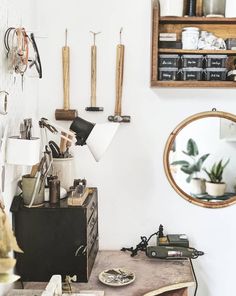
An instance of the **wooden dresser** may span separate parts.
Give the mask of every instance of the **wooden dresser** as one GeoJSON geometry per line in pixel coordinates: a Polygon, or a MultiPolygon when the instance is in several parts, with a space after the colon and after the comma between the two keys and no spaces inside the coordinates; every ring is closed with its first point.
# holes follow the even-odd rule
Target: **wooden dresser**
{"type": "Polygon", "coordinates": [[[21,197],[14,198],[11,208],[13,215],[13,227],[19,245],[25,254],[14,254],[17,260],[16,269],[16,273],[20,275],[23,281],[31,281],[44,282],[49,281],[53,274],[61,274],[64,281],[66,275],[72,276],[77,275],[77,282],[87,282],[98,251],[98,208],[97,189],[93,188],[92,192],[87,198],[82,206],[75,206],[71,207],[67,205],[67,199],[61,200],[57,206],[52,206],[46,202],[43,207],[33,208],[25,208],[21,197]]]}

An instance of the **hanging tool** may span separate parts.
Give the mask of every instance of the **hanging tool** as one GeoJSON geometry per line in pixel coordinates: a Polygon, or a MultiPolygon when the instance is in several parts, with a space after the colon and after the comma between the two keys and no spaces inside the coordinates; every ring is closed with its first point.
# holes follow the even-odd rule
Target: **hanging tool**
{"type": "Polygon", "coordinates": [[[93,44],[91,47],[91,106],[84,109],[87,111],[91,111],[95,112],[102,111],[105,109],[102,107],[97,107],[96,104],[96,91],[97,73],[97,48],[95,44],[96,35],[101,33],[102,32],[95,33],[91,31],[90,31],[93,35],[93,44]]]}
{"type": "Polygon", "coordinates": [[[64,105],[63,109],[57,109],[55,113],[55,116],[56,120],[73,120],[78,114],[77,110],[71,109],[70,108],[69,90],[70,80],[70,49],[68,45],[67,44],[67,30],[66,28],[65,35],[65,45],[62,49],[62,54],[63,74],[63,89],[64,101],[64,105]]]}
{"type": "Polygon", "coordinates": [[[123,82],[124,62],[124,58],[125,46],[122,44],[121,39],[122,31],[123,29],[121,27],[120,34],[120,42],[117,46],[116,65],[116,95],[115,110],[114,115],[109,116],[107,120],[114,122],[130,122],[131,118],[130,116],[122,116],[122,94],[123,82]]]}

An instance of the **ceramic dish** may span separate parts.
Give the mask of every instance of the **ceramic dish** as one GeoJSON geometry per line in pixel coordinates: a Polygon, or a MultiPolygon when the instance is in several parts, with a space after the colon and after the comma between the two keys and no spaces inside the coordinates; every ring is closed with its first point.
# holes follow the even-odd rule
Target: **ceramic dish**
{"type": "Polygon", "coordinates": [[[115,268],[111,269],[108,269],[104,271],[99,274],[99,280],[104,284],[110,286],[119,287],[127,285],[131,283],[135,280],[135,275],[134,273],[122,268],[115,268]]]}

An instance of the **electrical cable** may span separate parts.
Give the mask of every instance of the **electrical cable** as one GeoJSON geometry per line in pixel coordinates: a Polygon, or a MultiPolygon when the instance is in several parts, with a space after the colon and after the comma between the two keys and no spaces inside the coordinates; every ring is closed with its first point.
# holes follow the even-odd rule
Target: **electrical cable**
{"type": "Polygon", "coordinates": [[[198,282],[195,271],[193,265],[191,257],[189,260],[190,260],[191,267],[194,279],[196,284],[195,287],[194,296],[198,295],[197,294],[198,286],[198,282]]]}

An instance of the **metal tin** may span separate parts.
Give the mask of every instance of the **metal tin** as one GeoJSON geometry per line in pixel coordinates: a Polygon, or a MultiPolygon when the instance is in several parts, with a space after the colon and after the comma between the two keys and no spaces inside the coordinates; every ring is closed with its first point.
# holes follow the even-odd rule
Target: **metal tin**
{"type": "Polygon", "coordinates": [[[203,67],[204,56],[202,55],[183,55],[181,59],[182,61],[182,67],[185,68],[192,67],[190,68],[194,67],[201,68],[203,67]]]}
{"type": "Polygon", "coordinates": [[[226,65],[228,57],[227,55],[206,55],[206,68],[226,68],[226,65]]]}
{"type": "Polygon", "coordinates": [[[159,55],[159,67],[165,67],[163,68],[169,67],[174,68],[172,67],[176,67],[178,68],[180,56],[176,54],[169,54],[165,55],[159,55]]]}
{"type": "Polygon", "coordinates": [[[205,77],[207,81],[225,81],[227,77],[227,72],[228,72],[226,68],[207,68],[205,71],[205,77]]]}
{"type": "Polygon", "coordinates": [[[181,76],[181,80],[185,80],[183,81],[190,80],[196,80],[198,81],[203,80],[203,71],[205,71],[201,68],[184,68],[180,70],[181,76]]]}
{"type": "Polygon", "coordinates": [[[166,67],[168,68],[159,68],[159,80],[163,80],[172,81],[178,80],[178,70],[179,72],[178,68],[170,68],[166,67]]]}

